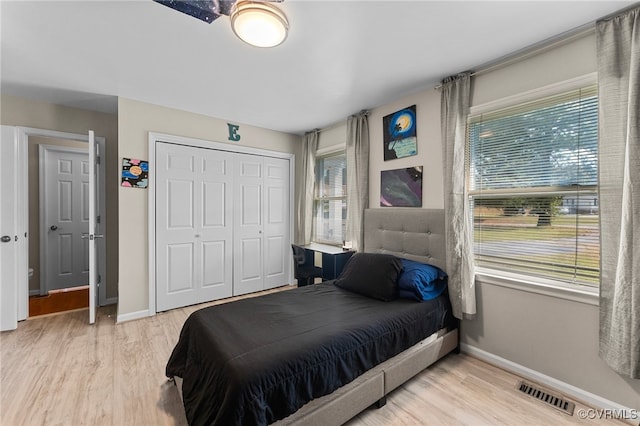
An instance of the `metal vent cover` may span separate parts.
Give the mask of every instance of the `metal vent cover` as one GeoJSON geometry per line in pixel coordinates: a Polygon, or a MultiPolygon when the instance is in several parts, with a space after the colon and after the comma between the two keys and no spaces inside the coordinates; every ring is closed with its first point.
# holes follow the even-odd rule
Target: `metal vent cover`
{"type": "Polygon", "coordinates": [[[575,403],[557,394],[552,393],[533,384],[524,381],[520,381],[517,386],[518,390],[543,402],[573,417],[575,407],[575,403]]]}

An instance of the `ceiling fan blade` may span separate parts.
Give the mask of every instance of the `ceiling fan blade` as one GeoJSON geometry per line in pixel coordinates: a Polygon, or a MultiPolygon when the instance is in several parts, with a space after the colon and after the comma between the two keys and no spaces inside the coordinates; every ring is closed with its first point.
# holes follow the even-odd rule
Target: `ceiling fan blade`
{"type": "Polygon", "coordinates": [[[212,22],[222,15],[229,15],[232,7],[236,0],[156,0],[152,0],[158,3],[201,20],[208,23],[212,22]]]}

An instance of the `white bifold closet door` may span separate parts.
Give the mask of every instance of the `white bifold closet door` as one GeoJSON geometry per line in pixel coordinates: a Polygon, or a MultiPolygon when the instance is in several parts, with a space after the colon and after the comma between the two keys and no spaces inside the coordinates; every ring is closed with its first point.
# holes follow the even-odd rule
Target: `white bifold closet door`
{"type": "Polygon", "coordinates": [[[234,200],[234,296],[281,286],[289,282],[289,268],[291,256],[290,244],[289,191],[289,161],[285,159],[247,155],[239,155],[236,165],[234,200]]]}
{"type": "Polygon", "coordinates": [[[290,191],[289,160],[163,143],[157,143],[156,152],[156,310],[161,311],[174,308],[262,290],[288,284],[291,264],[290,241],[290,191]]]}
{"type": "Polygon", "coordinates": [[[232,153],[162,143],[156,146],[156,265],[157,273],[156,310],[161,311],[232,296],[232,277],[233,263],[232,250],[233,222],[232,186],[234,157],[232,153]]]}
{"type": "Polygon", "coordinates": [[[292,265],[290,202],[290,165],[289,160],[276,158],[264,157],[264,164],[265,175],[264,182],[265,193],[264,214],[265,229],[264,229],[265,263],[263,272],[264,276],[264,289],[269,289],[288,284],[291,278],[290,269],[292,265]]]}

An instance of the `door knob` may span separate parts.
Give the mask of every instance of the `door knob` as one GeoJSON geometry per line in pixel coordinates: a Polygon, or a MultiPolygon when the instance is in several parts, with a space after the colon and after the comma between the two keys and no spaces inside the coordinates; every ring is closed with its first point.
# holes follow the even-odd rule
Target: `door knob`
{"type": "Polygon", "coordinates": [[[9,242],[11,241],[11,237],[7,235],[0,237],[0,241],[4,243],[9,242]]]}
{"type": "Polygon", "coordinates": [[[50,230],[54,231],[58,229],[59,228],[55,225],[51,225],[53,226],[50,226],[50,230]]]}

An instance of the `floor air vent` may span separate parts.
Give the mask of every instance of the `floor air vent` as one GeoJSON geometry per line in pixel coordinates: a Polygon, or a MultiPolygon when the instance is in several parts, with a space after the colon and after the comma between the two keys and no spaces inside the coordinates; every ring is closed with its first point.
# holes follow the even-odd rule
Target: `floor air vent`
{"type": "Polygon", "coordinates": [[[522,381],[517,386],[518,390],[539,400],[569,415],[573,415],[575,404],[561,396],[555,395],[532,384],[522,381]]]}

